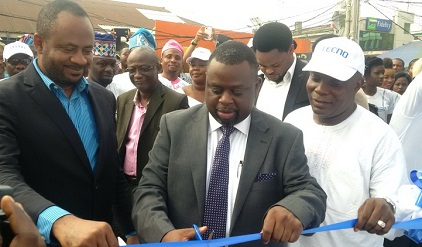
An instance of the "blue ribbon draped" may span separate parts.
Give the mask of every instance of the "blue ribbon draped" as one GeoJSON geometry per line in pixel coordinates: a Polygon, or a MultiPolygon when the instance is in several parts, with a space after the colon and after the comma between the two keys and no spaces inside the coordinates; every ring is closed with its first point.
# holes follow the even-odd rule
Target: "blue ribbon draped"
{"type": "MultiPolygon", "coordinates": [[[[256,233],[254,234],[244,235],[220,239],[210,240],[203,240],[205,241],[196,240],[181,242],[177,242],[155,243],[147,244],[129,245],[135,247],[187,247],[191,246],[202,247],[218,247],[237,244],[244,243],[261,239],[261,233],[256,233]]],[[[354,219],[330,225],[304,230],[301,234],[308,234],[336,230],[352,228],[356,223],[358,219],[354,219]]],[[[418,218],[412,220],[397,222],[391,227],[394,229],[399,229],[403,230],[410,229],[415,229],[422,230],[422,218],[418,218]]]]}
{"type": "MultiPolygon", "coordinates": [[[[411,180],[421,191],[415,203],[415,205],[421,208],[422,208],[422,170],[412,170],[410,174],[410,178],[411,180]]],[[[404,234],[415,242],[418,243],[422,243],[422,230],[417,228],[406,228],[410,230],[406,230],[404,234]]]]}
{"type": "MultiPolygon", "coordinates": [[[[410,174],[410,178],[411,180],[418,188],[422,190],[422,175],[422,170],[413,170],[410,174]]],[[[422,208],[422,191],[421,192],[415,204],[417,206],[422,208]]]]}

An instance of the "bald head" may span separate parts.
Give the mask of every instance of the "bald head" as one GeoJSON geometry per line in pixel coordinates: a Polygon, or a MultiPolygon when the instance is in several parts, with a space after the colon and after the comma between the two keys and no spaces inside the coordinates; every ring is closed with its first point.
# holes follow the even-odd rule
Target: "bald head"
{"type": "Polygon", "coordinates": [[[159,59],[155,51],[151,48],[147,46],[140,46],[142,47],[138,47],[131,50],[127,60],[127,65],[129,66],[130,63],[134,61],[133,60],[140,56],[145,57],[147,57],[151,59],[151,62],[154,62],[159,63],[159,59]]]}

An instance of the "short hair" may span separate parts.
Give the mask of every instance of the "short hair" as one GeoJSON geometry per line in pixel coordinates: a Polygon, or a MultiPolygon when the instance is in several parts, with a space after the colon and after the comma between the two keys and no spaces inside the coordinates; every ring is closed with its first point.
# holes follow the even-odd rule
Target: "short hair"
{"type": "Polygon", "coordinates": [[[254,52],[245,44],[241,42],[237,41],[227,41],[215,48],[211,55],[209,59],[208,64],[213,60],[215,60],[221,63],[228,65],[235,65],[240,64],[247,60],[251,68],[256,75],[258,74],[258,63],[255,56],[254,52]]]}
{"type": "Polygon", "coordinates": [[[292,33],[288,26],[284,24],[276,22],[272,22],[262,25],[256,32],[253,38],[253,47],[254,51],[267,52],[272,51],[270,50],[276,49],[280,52],[288,52],[293,43],[292,33]]]}
{"type": "Polygon", "coordinates": [[[71,13],[76,16],[85,17],[89,18],[87,14],[83,8],[74,1],[70,0],[56,0],[47,4],[43,7],[39,13],[38,17],[36,30],[38,35],[45,39],[50,38],[51,30],[57,19],[58,14],[64,11],[71,13]]]}
{"type": "Polygon", "coordinates": [[[160,63],[159,57],[158,56],[154,49],[148,46],[138,46],[140,47],[136,47],[131,50],[128,58],[134,56],[133,54],[142,53],[148,54],[149,55],[154,59],[156,63],[160,63]]]}
{"type": "Polygon", "coordinates": [[[380,58],[372,56],[365,58],[365,69],[364,76],[369,76],[371,72],[372,67],[383,65],[384,65],[383,60],[380,58]]]}
{"type": "Polygon", "coordinates": [[[124,47],[120,50],[119,54],[125,53],[124,52],[124,50],[130,51],[129,47],[124,47]]]}
{"type": "Polygon", "coordinates": [[[403,77],[405,77],[410,85],[410,82],[411,84],[412,79],[409,75],[408,73],[404,72],[400,71],[402,72],[396,72],[394,75],[395,81],[400,78],[403,77]]]}
{"type": "Polygon", "coordinates": [[[383,63],[385,68],[388,69],[393,68],[393,62],[391,58],[387,57],[386,57],[384,58],[383,59],[383,63]]]}
{"type": "Polygon", "coordinates": [[[419,58],[414,58],[416,59],[412,59],[409,63],[408,68],[411,68],[414,64],[419,58]]]}
{"type": "Polygon", "coordinates": [[[225,35],[219,34],[216,41],[216,47],[220,45],[225,42],[229,41],[230,40],[234,40],[230,37],[225,35]]]}
{"type": "Polygon", "coordinates": [[[294,49],[295,51],[297,47],[297,42],[293,39],[293,43],[294,49]]]}
{"type": "Polygon", "coordinates": [[[392,60],[396,60],[401,61],[401,62],[403,66],[404,67],[405,67],[405,63],[403,59],[399,58],[395,58],[392,60]]]}

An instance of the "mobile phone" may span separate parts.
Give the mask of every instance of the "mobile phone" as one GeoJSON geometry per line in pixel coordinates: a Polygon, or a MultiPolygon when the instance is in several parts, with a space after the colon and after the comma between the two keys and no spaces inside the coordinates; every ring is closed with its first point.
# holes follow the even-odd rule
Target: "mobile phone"
{"type": "Polygon", "coordinates": [[[128,35],[128,29],[126,28],[114,28],[114,30],[116,34],[116,36],[121,37],[123,36],[124,37],[128,35]]]}
{"type": "MultiPolygon", "coordinates": [[[[0,209],[0,232],[3,239],[2,247],[8,247],[13,239],[15,235],[12,231],[8,220],[5,214],[1,208],[0,209]]],[[[2,197],[6,195],[13,196],[13,189],[9,186],[4,185],[0,185],[0,199],[1,201],[2,197]]]]}
{"type": "Polygon", "coordinates": [[[205,40],[212,40],[213,38],[213,28],[210,26],[208,26],[204,28],[204,33],[207,34],[207,37],[204,37],[205,40]]]}

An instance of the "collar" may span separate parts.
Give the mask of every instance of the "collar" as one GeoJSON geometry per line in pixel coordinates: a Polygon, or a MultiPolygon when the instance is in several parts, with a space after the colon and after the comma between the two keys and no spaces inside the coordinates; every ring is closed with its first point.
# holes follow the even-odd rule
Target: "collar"
{"type": "Polygon", "coordinates": [[[283,79],[283,81],[288,81],[290,82],[292,80],[294,73],[296,65],[297,59],[297,57],[295,53],[293,51],[293,60],[292,64],[286,73],[283,79]]]}
{"type": "MultiPolygon", "coordinates": [[[[46,86],[51,90],[54,88],[60,87],[54,82],[46,75],[41,71],[37,63],[38,59],[39,58],[35,58],[33,61],[33,66],[34,64],[35,69],[40,76],[46,86]]],[[[80,93],[80,92],[85,91],[86,94],[89,88],[89,84],[85,77],[82,77],[80,81],[76,83],[74,89],[80,93]]]]}
{"type": "Polygon", "coordinates": [[[139,105],[142,106],[141,101],[141,96],[139,90],[137,89],[133,99],[133,101],[135,105],[139,105]]]}
{"type": "MultiPolygon", "coordinates": [[[[249,113],[249,116],[242,121],[233,126],[245,135],[247,136],[248,134],[251,120],[251,116],[249,113]]],[[[208,134],[209,134],[215,131],[221,127],[222,125],[214,119],[214,118],[209,112],[209,123],[210,129],[209,127],[208,134]]]]}

